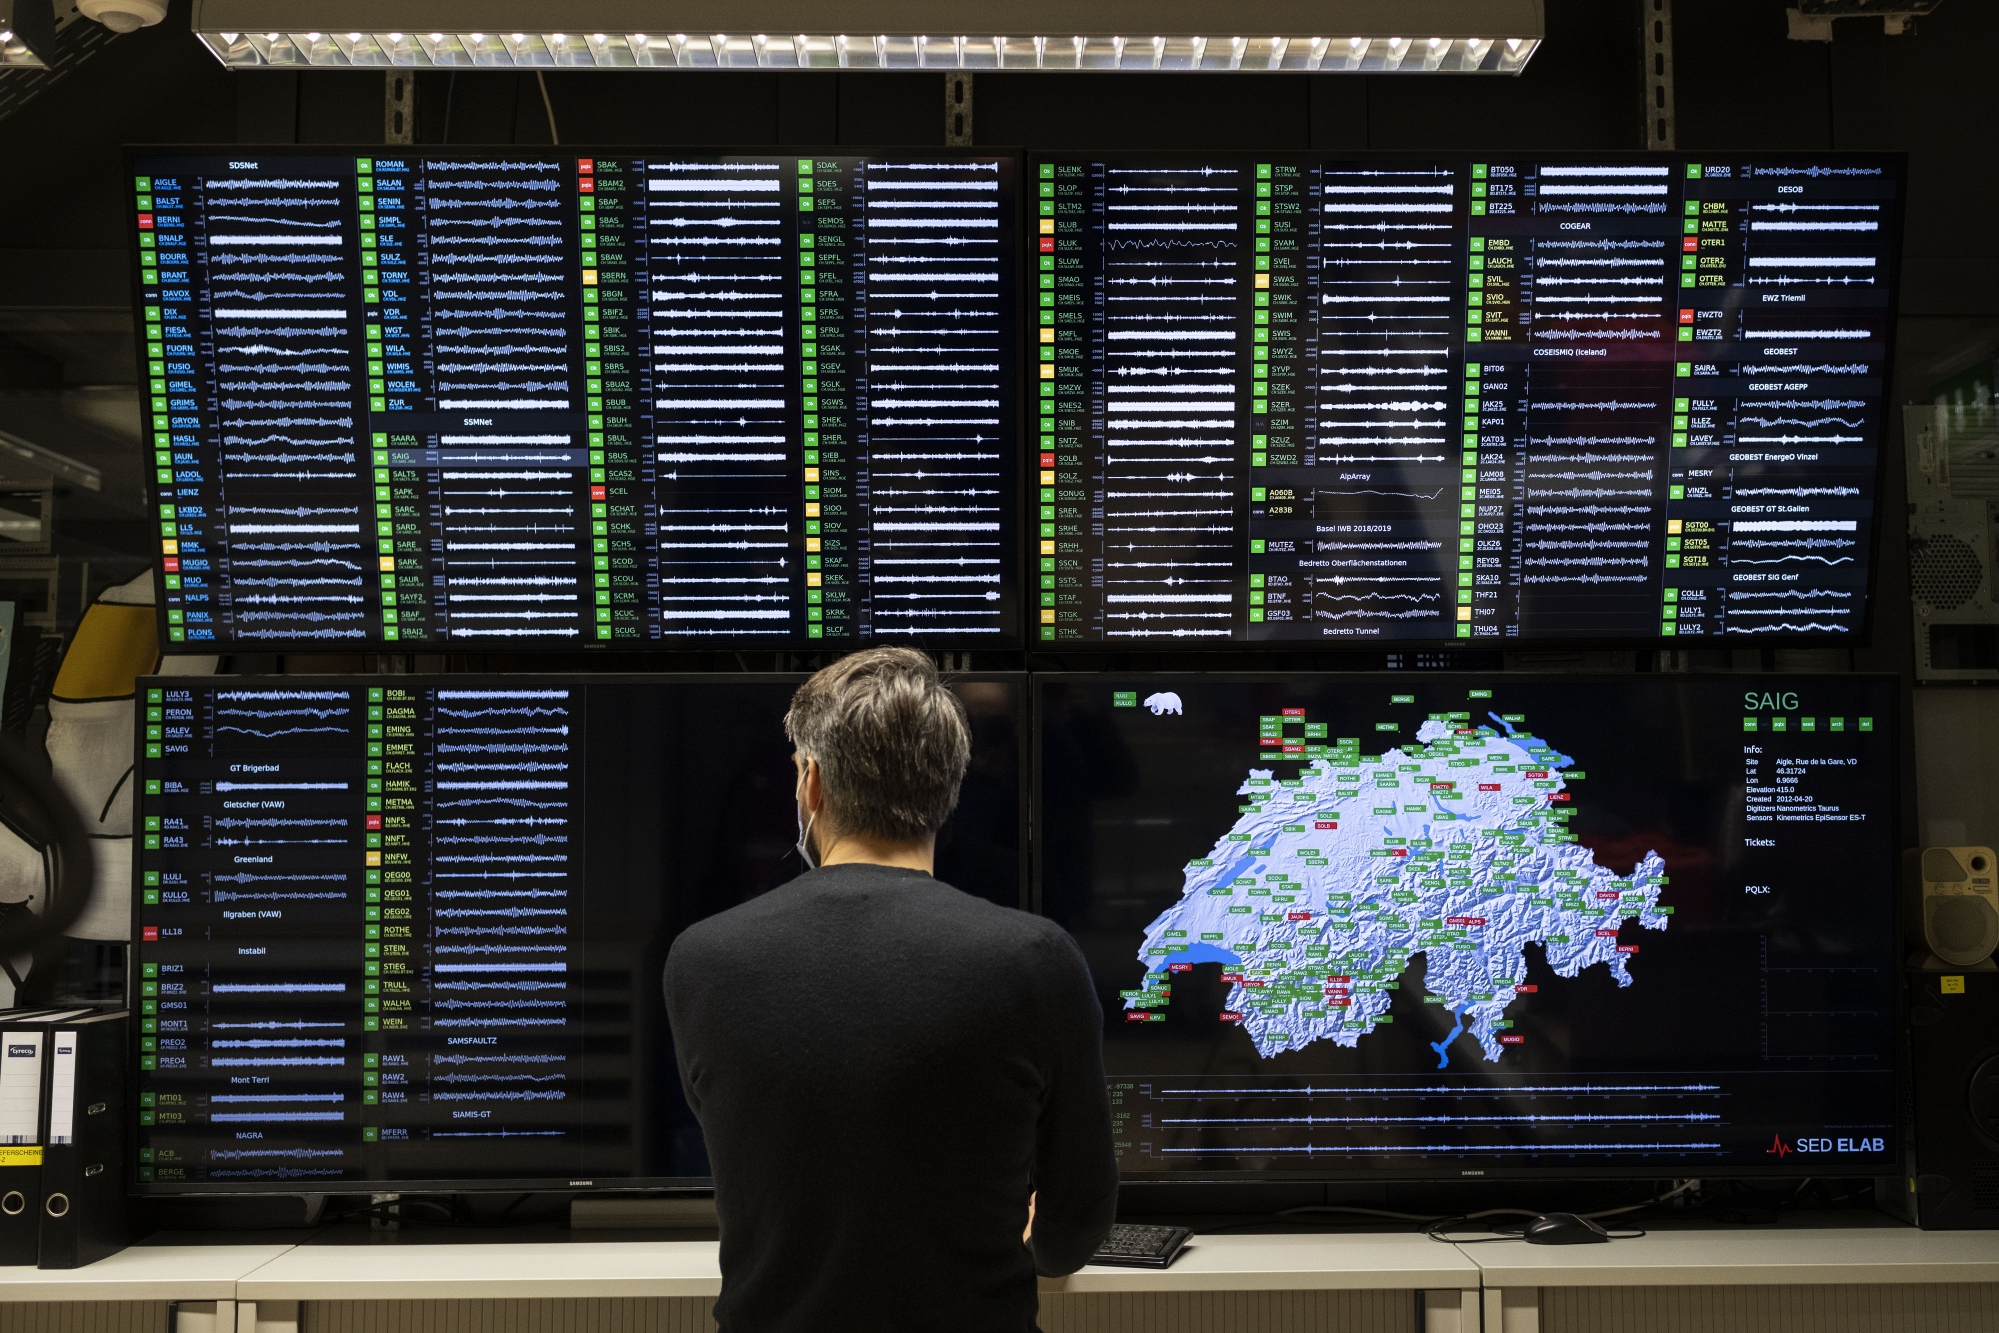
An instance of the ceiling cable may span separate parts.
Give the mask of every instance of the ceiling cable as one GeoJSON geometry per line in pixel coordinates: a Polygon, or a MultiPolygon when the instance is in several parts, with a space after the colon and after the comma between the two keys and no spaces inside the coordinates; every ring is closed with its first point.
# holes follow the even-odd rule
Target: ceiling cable
{"type": "Polygon", "coordinates": [[[552,144],[559,145],[560,139],[552,106],[544,75],[537,70],[536,77],[545,109],[552,144]]]}

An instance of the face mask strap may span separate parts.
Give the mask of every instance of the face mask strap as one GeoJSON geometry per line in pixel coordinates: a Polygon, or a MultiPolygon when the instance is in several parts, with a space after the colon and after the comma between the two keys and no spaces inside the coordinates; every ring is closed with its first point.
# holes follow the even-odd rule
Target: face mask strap
{"type": "Polygon", "coordinates": [[[810,836],[816,820],[816,813],[809,815],[805,812],[802,801],[803,793],[806,778],[806,770],[801,770],[797,805],[799,834],[796,848],[805,867],[809,871],[819,868],[815,860],[811,849],[810,836]]]}
{"type": "Polygon", "coordinates": [[[816,815],[802,817],[797,849],[807,870],[815,870],[819,868],[812,853],[810,840],[812,829],[816,820],[816,815]]]}

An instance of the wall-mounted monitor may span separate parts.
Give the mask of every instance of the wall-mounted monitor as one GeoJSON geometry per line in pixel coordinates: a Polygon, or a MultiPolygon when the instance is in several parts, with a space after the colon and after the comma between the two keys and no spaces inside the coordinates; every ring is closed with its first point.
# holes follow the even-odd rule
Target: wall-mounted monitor
{"type": "Polygon", "coordinates": [[[1872,676],[1551,678],[1441,675],[1104,675],[1036,676],[1035,855],[1039,908],[1077,936],[1098,984],[1121,1167],[1127,1178],[1455,1178],[1530,1174],[1620,1176],[1893,1175],[1897,1166],[1896,681],[1872,676]]]}
{"type": "MultiPolygon", "coordinates": [[[[134,1188],[161,1193],[612,1187],[704,1179],[709,1171],[699,1129],[681,1097],[659,983],[666,950],[682,928],[798,875],[795,781],[780,720],[801,677],[468,676],[144,678],[141,683],[133,929],[134,1188]]],[[[1013,907],[1023,903],[1024,677],[965,675],[952,682],[971,718],[974,753],[958,809],[940,837],[938,874],[961,889],[1013,907]]]]}
{"type": "Polygon", "coordinates": [[[160,528],[162,641],[172,651],[627,649],[828,646],[892,641],[956,649],[1018,646],[1017,162],[1005,153],[951,151],[325,150],[286,148],[138,149],[128,155],[150,483],[160,528]]]}
{"type": "Polygon", "coordinates": [[[1043,647],[1346,645],[1388,641],[1853,642],[1866,637],[1900,231],[1902,159],[1897,155],[1320,155],[1190,153],[1043,155],[1030,160],[1037,209],[1027,248],[1038,278],[1039,601],[1029,638],[1043,647]]]}

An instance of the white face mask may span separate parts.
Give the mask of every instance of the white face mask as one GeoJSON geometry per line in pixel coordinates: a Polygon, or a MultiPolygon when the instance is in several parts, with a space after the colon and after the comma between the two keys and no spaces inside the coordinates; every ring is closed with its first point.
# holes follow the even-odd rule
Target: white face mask
{"type": "Polygon", "coordinates": [[[803,795],[805,776],[801,771],[798,787],[795,793],[795,805],[798,827],[797,852],[808,871],[817,869],[810,843],[810,835],[817,815],[808,816],[803,807],[803,795]]]}
{"type": "Polygon", "coordinates": [[[816,816],[807,816],[801,804],[797,809],[799,830],[796,848],[803,863],[808,871],[817,869],[810,846],[811,829],[816,816]]]}

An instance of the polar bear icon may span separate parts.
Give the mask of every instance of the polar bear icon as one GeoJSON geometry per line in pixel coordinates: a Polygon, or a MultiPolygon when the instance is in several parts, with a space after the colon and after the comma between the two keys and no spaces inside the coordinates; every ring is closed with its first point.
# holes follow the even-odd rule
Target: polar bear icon
{"type": "Polygon", "coordinates": [[[1173,692],[1157,692],[1144,699],[1144,704],[1154,716],[1175,715],[1182,715],[1183,711],[1182,701],[1179,695],[1173,692]]]}

